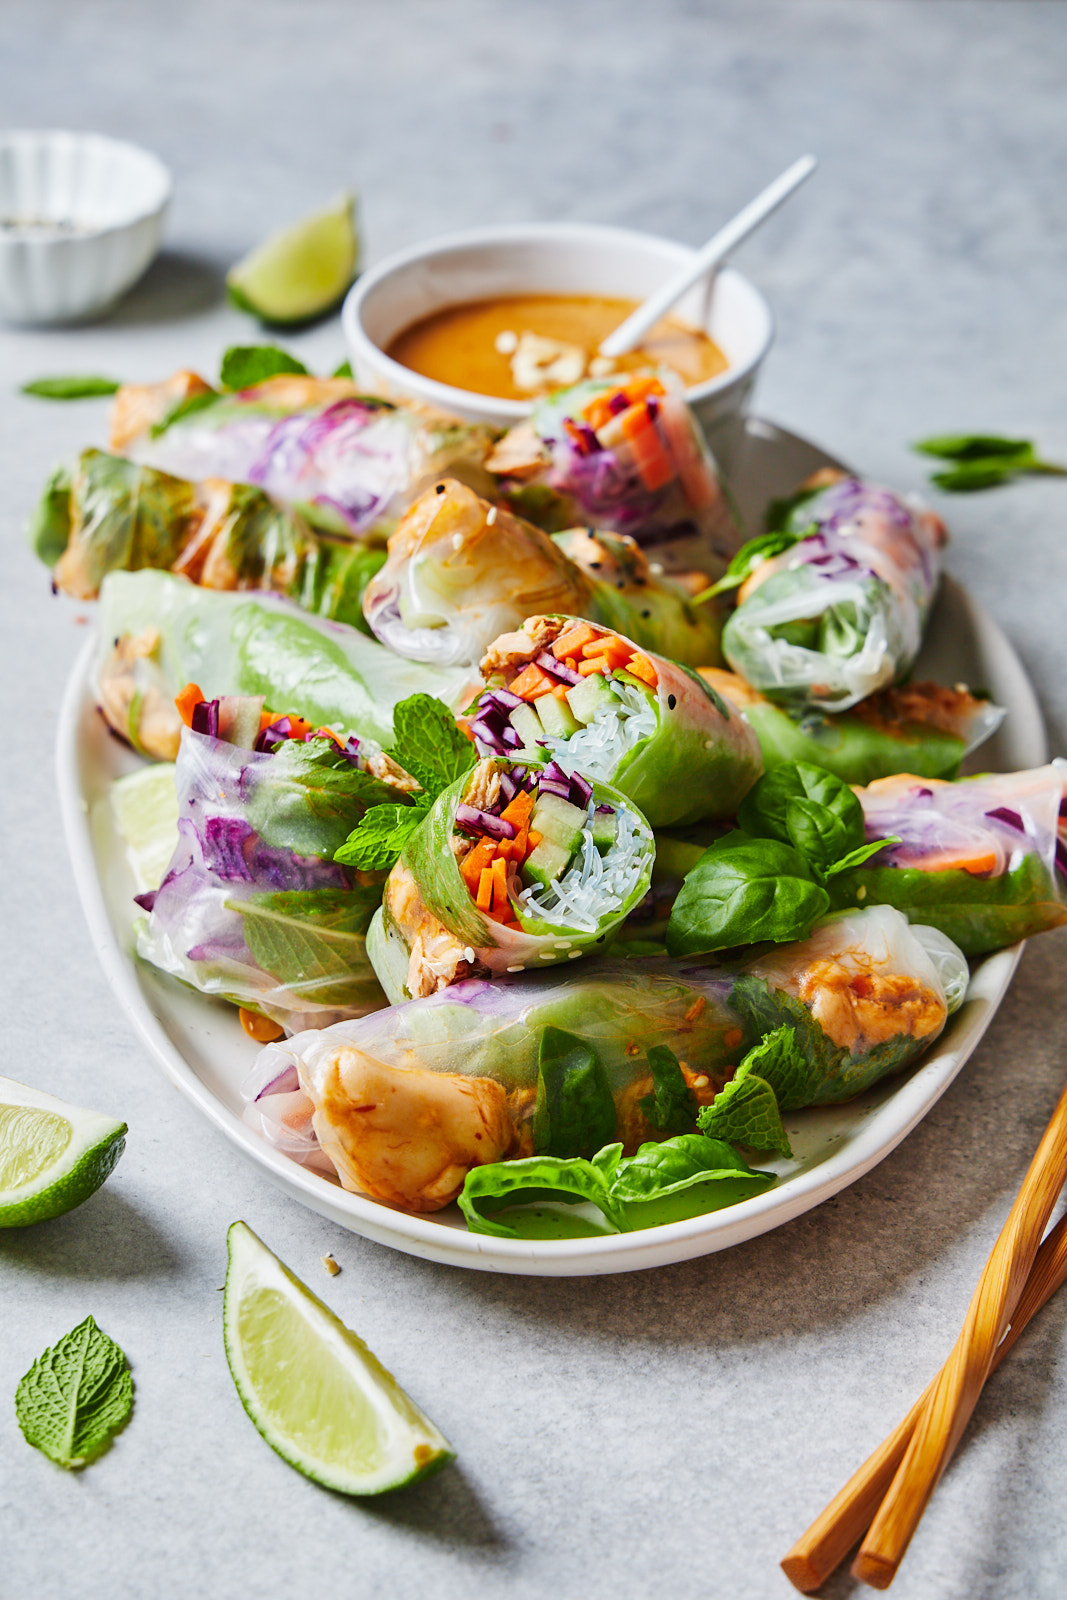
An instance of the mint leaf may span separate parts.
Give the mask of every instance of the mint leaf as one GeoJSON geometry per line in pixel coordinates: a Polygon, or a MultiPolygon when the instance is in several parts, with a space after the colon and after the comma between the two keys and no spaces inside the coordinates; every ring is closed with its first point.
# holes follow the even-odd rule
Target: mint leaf
{"type": "Polygon", "coordinates": [[[544,1029],[540,1040],[537,1096],[532,1128],[535,1153],[560,1157],[589,1157],[612,1140],[617,1125],[614,1101],[603,1066],[591,1046],[581,1038],[550,1025],[544,1029]]]}
{"type": "Polygon", "coordinates": [[[331,376],[335,378],[345,378],[352,379],[354,376],[350,361],[346,359],[333,372],[331,376]]]}
{"type": "Polygon", "coordinates": [[[129,1417],[133,1401],[133,1385],[126,1355],[89,1317],[40,1356],[18,1384],[15,1399],[16,1418],[27,1441],[59,1465],[69,1468],[81,1467],[98,1456],[129,1417]]]}
{"type": "Polygon", "coordinates": [[[1001,485],[1020,473],[1067,475],[1067,467],[1041,460],[1032,441],[992,435],[975,434],[935,436],[913,443],[912,448],[916,452],[955,463],[951,468],[930,474],[930,481],[945,490],[952,492],[971,492],[1001,485]]]}
{"type": "Polygon", "coordinates": [[[702,1133],[762,1151],[788,1156],[792,1153],[773,1090],[767,1082],[757,1075],[750,1073],[743,1077],[737,1076],[723,1087],[712,1105],[702,1108],[698,1117],[698,1124],[702,1133]]]}
{"type": "Polygon", "coordinates": [[[694,597],[693,604],[698,604],[721,593],[740,587],[751,573],[761,562],[774,556],[791,547],[814,531],[816,527],[812,525],[801,530],[777,529],[746,542],[731,560],[724,575],[717,582],[694,597]]]}
{"type": "Polygon", "coordinates": [[[400,702],[393,711],[394,741],[391,753],[400,766],[414,778],[431,800],[435,799],[459,777],[475,765],[477,758],[474,746],[458,728],[454,718],[443,702],[428,694],[418,693],[400,702]]]}
{"type": "Polygon", "coordinates": [[[653,1045],[648,1052],[648,1067],[653,1078],[654,1094],[642,1098],[639,1103],[651,1126],[667,1134],[689,1133],[693,1127],[697,1109],[695,1096],[686,1082],[677,1058],[667,1046],[653,1045]]]}
{"type": "Polygon", "coordinates": [[[388,870],[394,865],[405,845],[429,810],[429,805],[422,799],[411,805],[383,804],[374,806],[366,814],[344,844],[335,851],[334,860],[365,871],[388,870]]]}
{"type": "Polygon", "coordinates": [[[671,956],[691,956],[767,940],[783,942],[807,937],[813,923],[829,909],[829,896],[813,877],[807,863],[797,850],[775,839],[755,838],[737,829],[712,845],[687,875],[672,910],[666,931],[666,947],[671,956]]]}
{"type": "Polygon", "coordinates": [[[111,395],[121,387],[120,381],[100,376],[83,375],[46,377],[29,381],[21,386],[20,393],[46,399],[63,401],[111,395]]]}
{"type": "Polygon", "coordinates": [[[289,373],[307,375],[309,370],[302,362],[277,346],[265,344],[259,345],[229,347],[224,354],[220,368],[220,384],[228,390],[242,390],[250,388],[276,375],[289,373]]]}
{"type": "Polygon", "coordinates": [[[795,1106],[805,1091],[811,1074],[811,1066],[809,1060],[797,1042],[796,1029],[788,1025],[780,1025],[761,1039],[744,1057],[733,1082],[752,1073],[758,1075],[770,1085],[780,1103],[795,1106]]]}
{"type": "Polygon", "coordinates": [[[153,424],[150,429],[150,438],[156,439],[166,432],[171,426],[188,416],[197,413],[214,405],[220,398],[219,393],[213,389],[207,389],[184,397],[175,402],[160,421],[153,424]]]}
{"type": "Polygon", "coordinates": [[[841,872],[855,868],[887,847],[901,843],[899,836],[894,836],[871,841],[850,852],[832,865],[826,868],[824,875],[828,878],[841,872]]]}

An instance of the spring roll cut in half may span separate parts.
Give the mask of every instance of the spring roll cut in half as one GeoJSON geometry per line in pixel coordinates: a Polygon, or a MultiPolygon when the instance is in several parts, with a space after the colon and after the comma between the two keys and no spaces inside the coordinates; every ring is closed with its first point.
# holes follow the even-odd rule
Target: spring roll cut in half
{"type": "Polygon", "coordinates": [[[109,726],[142,753],[168,761],[176,758],[182,725],[173,699],[186,682],[198,683],[207,699],[234,693],[263,696],[268,705],[294,707],[307,721],[357,735],[369,751],[393,742],[393,707],[415,693],[435,694],[458,711],[469,698],[471,674],[464,670],[435,670],[398,657],[354,629],[306,614],[296,605],[270,594],[257,597],[208,591],[164,572],[113,573],[102,584],[94,693],[109,726]]]}
{"type": "Polygon", "coordinates": [[[368,633],[361,602],[367,582],[385,560],[384,550],[314,530],[297,510],[274,501],[262,489],[217,478],[192,483],[122,457],[86,449],[70,472],[54,472],[31,522],[31,537],[39,557],[52,567],[54,586],[79,599],[95,599],[104,579],[110,572],[155,569],[176,573],[210,590],[269,590],[289,596],[307,610],[345,622],[368,633]]]}
{"type": "Polygon", "coordinates": [[[493,484],[483,465],[492,437],[489,430],[413,403],[396,404],[362,394],[351,380],[284,373],[238,393],[215,393],[206,384],[196,391],[195,404],[176,408],[174,384],[120,388],[113,407],[111,448],[166,473],[190,480],[221,478],[258,487],[285,504],[297,507],[317,527],[348,536],[383,538],[427,483],[446,471],[487,491],[493,484]]]}
{"type": "Polygon", "coordinates": [[[552,765],[538,769],[491,756],[482,760],[441,795],[405,847],[386,884],[380,925],[369,943],[383,986],[393,1001],[423,996],[469,976],[511,972],[575,959],[599,948],[648,891],[654,857],[653,833],[638,809],[614,788],[552,765]],[[402,973],[397,973],[395,950],[399,942],[405,957],[402,973]]]}
{"type": "Polygon", "coordinates": [[[411,1211],[435,1211],[455,1197],[472,1166],[537,1153],[539,1046],[548,1026],[577,1035],[595,1051],[602,1088],[614,1104],[615,1134],[628,1152],[665,1134],[653,1124],[649,1046],[666,1045],[678,1058],[695,1109],[712,1101],[754,1042],[785,1024],[793,1027],[805,1068],[779,1097],[782,1110],[845,1100],[907,1064],[936,1039],[967,985],[966,961],[942,934],[913,926],[889,907],[829,918],[806,940],[731,970],[655,960],[600,961],[545,973],[464,982],[354,1022],[296,1036],[263,1052],[244,1089],[247,1121],[301,1162],[330,1158],[344,1187],[411,1211]]]}
{"type": "Polygon", "coordinates": [[[860,866],[839,874],[828,882],[833,903],[895,905],[912,920],[939,927],[969,956],[993,951],[1067,922],[1067,763],[1059,759],[1046,767],[1007,774],[990,774],[949,784],[904,773],[856,790],[863,807],[867,840],[897,839],[860,866]]]}
{"type": "Polygon", "coordinates": [[[578,523],[654,541],[684,533],[698,533],[717,558],[729,557],[740,542],[703,435],[679,388],[669,377],[646,375],[625,379],[589,380],[546,397],[535,405],[531,418],[508,432],[486,460],[516,510],[553,533],[578,523]]]}
{"type": "Polygon", "coordinates": [[[760,746],[765,771],[785,763],[800,761],[825,768],[849,784],[867,784],[900,772],[943,778],[954,777],[963,758],[994,733],[1006,715],[1004,708],[971,694],[963,685],[949,687],[925,681],[884,689],[842,712],[832,713],[809,709],[796,714],[761,695],[736,674],[714,668],[700,668],[701,675],[730,704],[738,707],[754,730],[760,746]]]}
{"type": "Polygon", "coordinates": [[[941,548],[947,537],[943,522],[932,512],[913,506],[890,490],[828,470],[793,505],[780,532],[796,541],[757,562],[738,592],[739,604],[724,628],[723,649],[730,666],[763,696],[793,707],[841,711],[906,675],[917,654],[939,577],[941,548]]]}
{"type": "Polygon", "coordinates": [[[610,628],[571,617],[530,616],[518,631],[494,639],[480,666],[488,686],[469,711],[466,721],[481,753],[513,754],[525,750],[538,760],[553,759],[567,771],[579,770],[589,779],[613,784],[639,807],[654,828],[686,825],[706,817],[730,816],[761,772],[760,745],[743,715],[692,670],[644,649],[610,628]]]}
{"type": "Polygon", "coordinates": [[[382,891],[332,860],[332,854],[362,817],[366,804],[384,799],[403,800],[404,790],[371,776],[356,738],[342,739],[295,716],[265,713],[261,697],[223,697],[210,702],[196,701],[195,692],[184,698],[189,724],[183,728],[175,772],[178,801],[178,844],[160,887],[137,898],[147,916],[137,925],[137,950],[142,959],[204,993],[224,998],[294,1031],[364,1014],[386,1003],[366,954],[366,933],[382,891]]]}
{"type": "Polygon", "coordinates": [[[367,624],[380,641],[402,656],[445,665],[476,664],[493,637],[517,626],[530,614],[554,611],[576,614],[619,627],[642,644],[696,665],[720,662],[721,618],[712,604],[693,605],[691,596],[708,586],[707,574],[656,575],[635,541],[623,535],[580,528],[553,538],[529,522],[479,496],[463,484],[444,477],[412,506],[388,541],[388,560],[367,584],[363,604],[367,624]]]}

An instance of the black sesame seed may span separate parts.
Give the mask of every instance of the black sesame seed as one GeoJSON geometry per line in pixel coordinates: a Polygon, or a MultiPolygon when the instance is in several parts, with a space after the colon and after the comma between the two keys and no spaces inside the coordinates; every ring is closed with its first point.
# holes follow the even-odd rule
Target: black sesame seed
{"type": "Polygon", "coordinates": [[[595,538],[595,531],[593,527],[590,526],[586,528],[587,536],[591,538],[595,538]]]}
{"type": "Polygon", "coordinates": [[[617,588],[622,591],[625,587],[625,582],[622,578],[617,581],[617,588]]]}
{"type": "Polygon", "coordinates": [[[646,609],[641,612],[642,618],[647,619],[651,617],[651,610],[646,609]]]}
{"type": "Polygon", "coordinates": [[[670,694],[668,697],[668,708],[671,710],[675,709],[677,703],[675,694],[670,694]]]}
{"type": "Polygon", "coordinates": [[[600,570],[602,563],[598,561],[594,561],[589,563],[590,568],[594,570],[600,570]]]}
{"type": "Polygon", "coordinates": [[[440,495],[445,493],[445,486],[443,483],[436,485],[436,493],[440,495]]]}

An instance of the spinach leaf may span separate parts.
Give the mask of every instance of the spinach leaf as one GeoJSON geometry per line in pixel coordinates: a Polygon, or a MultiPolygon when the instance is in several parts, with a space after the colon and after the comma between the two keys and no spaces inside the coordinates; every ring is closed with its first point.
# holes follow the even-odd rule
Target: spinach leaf
{"type": "Polygon", "coordinates": [[[83,375],[79,376],[61,376],[47,377],[29,381],[21,386],[20,393],[46,399],[63,401],[111,395],[121,387],[120,381],[100,376],[83,375]]]}
{"type": "Polygon", "coordinates": [[[687,1085],[677,1058],[667,1046],[655,1045],[648,1050],[648,1066],[653,1079],[653,1093],[642,1098],[639,1103],[652,1127],[668,1134],[680,1134],[692,1131],[696,1115],[697,1105],[694,1093],[687,1085]]]}
{"type": "Polygon", "coordinates": [[[766,940],[781,942],[807,937],[813,923],[829,908],[829,897],[797,850],[775,839],[755,838],[737,829],[712,845],[685,879],[671,913],[666,932],[666,947],[671,956],[696,955],[766,940]]]}
{"type": "Polygon", "coordinates": [[[220,369],[220,384],[227,390],[236,391],[251,388],[271,377],[281,374],[308,375],[308,369],[302,362],[277,346],[264,344],[258,345],[228,347],[223,356],[220,369]]]}
{"type": "Polygon", "coordinates": [[[537,1096],[532,1126],[534,1149],[538,1155],[589,1157],[611,1141],[616,1127],[616,1110],[605,1071],[592,1047],[581,1038],[550,1025],[542,1033],[539,1050],[537,1096]]]}

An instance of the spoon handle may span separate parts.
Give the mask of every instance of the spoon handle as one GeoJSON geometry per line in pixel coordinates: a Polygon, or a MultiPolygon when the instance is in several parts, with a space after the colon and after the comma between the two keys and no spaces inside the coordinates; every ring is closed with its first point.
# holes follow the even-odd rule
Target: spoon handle
{"type": "Polygon", "coordinates": [[[780,205],[815,170],[817,163],[815,156],[807,155],[800,158],[762,191],[715,234],[677,276],[673,277],[624,320],[600,345],[599,354],[611,358],[618,357],[633,349],[653,326],[691,286],[721,261],[780,205]]]}

